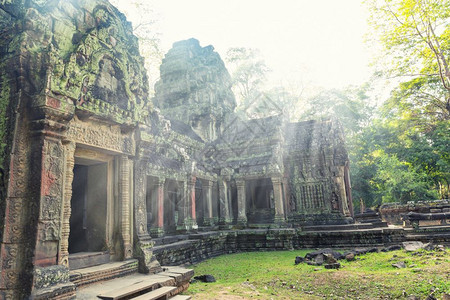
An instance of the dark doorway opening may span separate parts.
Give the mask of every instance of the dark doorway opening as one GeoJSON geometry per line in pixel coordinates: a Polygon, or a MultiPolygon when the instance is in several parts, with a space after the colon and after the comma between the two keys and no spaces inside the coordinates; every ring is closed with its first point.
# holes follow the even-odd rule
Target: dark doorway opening
{"type": "Polygon", "coordinates": [[[179,196],[180,198],[179,191],[179,187],[177,181],[169,179],[166,179],[165,184],[165,191],[166,195],[164,201],[164,229],[166,233],[172,234],[176,232],[176,227],[178,220],[178,216],[179,196]]]}
{"type": "Polygon", "coordinates": [[[74,175],[72,187],[69,245],[69,253],[90,252],[102,251],[106,250],[107,194],[107,188],[108,168],[107,163],[102,163],[83,160],[82,163],[75,164],[74,169],[74,175]]]}
{"type": "Polygon", "coordinates": [[[274,219],[275,212],[274,203],[274,197],[273,186],[270,178],[261,179],[251,180],[246,181],[246,196],[248,208],[248,222],[255,224],[262,224],[273,223],[274,219]]]}

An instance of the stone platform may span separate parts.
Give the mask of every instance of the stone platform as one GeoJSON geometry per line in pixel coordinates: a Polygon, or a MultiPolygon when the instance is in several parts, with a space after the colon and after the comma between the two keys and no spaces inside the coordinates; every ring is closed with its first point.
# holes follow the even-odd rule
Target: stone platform
{"type": "Polygon", "coordinates": [[[306,231],[300,228],[276,229],[248,229],[229,231],[215,231],[165,237],[154,239],[155,243],[153,253],[161,264],[168,265],[192,264],[213,257],[225,254],[252,251],[265,251],[322,248],[344,248],[387,246],[401,243],[410,240],[418,240],[424,242],[437,242],[443,244],[450,244],[450,227],[435,227],[423,229],[419,231],[393,226],[376,228],[366,224],[359,227],[343,225],[326,228],[310,228],[306,231]]]}

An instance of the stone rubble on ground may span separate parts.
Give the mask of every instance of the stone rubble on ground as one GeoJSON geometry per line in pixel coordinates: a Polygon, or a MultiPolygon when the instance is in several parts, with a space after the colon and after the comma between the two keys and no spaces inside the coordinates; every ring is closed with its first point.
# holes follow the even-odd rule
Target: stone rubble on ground
{"type": "MultiPolygon", "coordinates": [[[[356,259],[356,256],[368,253],[387,252],[404,249],[409,252],[421,249],[429,251],[435,250],[436,251],[445,251],[445,247],[442,245],[436,245],[432,243],[423,244],[422,242],[418,241],[403,242],[402,245],[392,245],[380,249],[376,247],[354,249],[343,253],[337,251],[329,248],[322,249],[308,253],[303,257],[297,256],[295,259],[295,266],[303,262],[313,266],[320,266],[324,265],[325,268],[330,269],[337,269],[341,267],[337,260],[345,259],[348,261],[352,261],[356,259]]],[[[391,265],[396,268],[406,268],[406,265],[404,261],[397,261],[391,265]]],[[[397,260],[400,258],[395,254],[391,260],[397,260]]],[[[421,269],[415,268],[414,272],[421,272],[421,269]]],[[[410,268],[414,268],[416,266],[411,264],[410,268]]]]}

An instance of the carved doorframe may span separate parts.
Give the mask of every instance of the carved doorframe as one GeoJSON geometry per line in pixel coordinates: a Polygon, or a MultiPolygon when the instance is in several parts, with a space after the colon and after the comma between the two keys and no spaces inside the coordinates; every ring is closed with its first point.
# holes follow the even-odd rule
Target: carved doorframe
{"type": "Polygon", "coordinates": [[[62,220],[63,230],[61,236],[59,263],[68,266],[68,250],[70,230],[71,201],[72,195],[72,185],[74,173],[74,167],[77,160],[88,160],[94,162],[107,163],[107,185],[106,212],[105,241],[111,257],[114,260],[118,258],[116,249],[114,245],[117,244],[114,238],[114,227],[116,222],[119,222],[117,209],[119,209],[115,195],[117,195],[117,190],[115,181],[117,181],[117,168],[115,165],[116,156],[108,154],[98,150],[93,150],[85,148],[73,142],[69,142],[66,146],[66,159],[65,168],[64,191],[65,193],[64,198],[62,220]]]}

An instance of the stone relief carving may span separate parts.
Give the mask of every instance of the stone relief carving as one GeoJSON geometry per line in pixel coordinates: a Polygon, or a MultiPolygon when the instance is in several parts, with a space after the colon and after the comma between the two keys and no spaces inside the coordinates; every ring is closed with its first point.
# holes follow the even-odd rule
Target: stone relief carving
{"type": "Polygon", "coordinates": [[[72,141],[82,144],[110,150],[117,152],[133,155],[135,146],[132,138],[122,135],[119,127],[115,128],[111,126],[92,126],[92,124],[86,122],[82,122],[78,120],[74,120],[68,124],[70,126],[66,134],[66,138],[72,141]]]}

